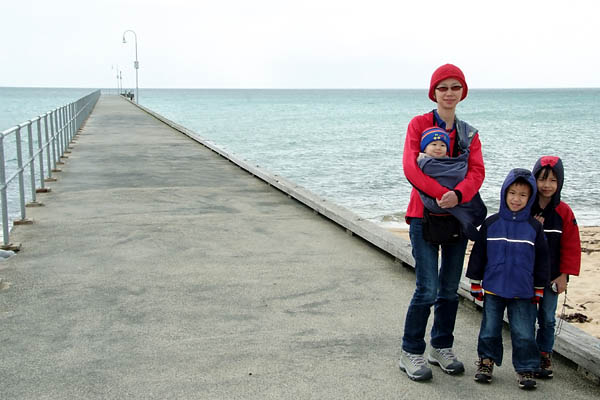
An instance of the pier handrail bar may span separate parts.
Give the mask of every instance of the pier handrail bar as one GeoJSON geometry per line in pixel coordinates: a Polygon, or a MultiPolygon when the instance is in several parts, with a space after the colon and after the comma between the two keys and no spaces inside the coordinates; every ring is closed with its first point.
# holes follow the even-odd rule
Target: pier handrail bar
{"type": "Polygon", "coordinates": [[[68,146],[92,111],[100,96],[100,90],[96,90],[73,102],[50,111],[1,132],[0,137],[0,195],[3,243],[0,248],[14,250],[18,250],[18,246],[10,244],[10,223],[25,223],[32,222],[26,219],[26,205],[42,205],[36,201],[36,193],[48,191],[45,187],[44,182],[53,180],[51,172],[57,172],[57,165],[68,150],[68,146]],[[10,215],[8,186],[16,177],[18,182],[18,193],[10,193],[11,199],[17,196],[20,208],[20,219],[15,219],[10,215]],[[8,158],[12,163],[8,163],[6,153],[9,144],[14,145],[14,151],[8,158]],[[27,181],[30,185],[28,194],[25,189],[27,181]],[[25,129],[27,136],[21,135],[25,129]],[[23,152],[23,146],[26,146],[26,153],[23,152]],[[16,158],[16,167],[12,164],[16,158]],[[27,199],[31,199],[30,203],[26,203],[27,199]]]}

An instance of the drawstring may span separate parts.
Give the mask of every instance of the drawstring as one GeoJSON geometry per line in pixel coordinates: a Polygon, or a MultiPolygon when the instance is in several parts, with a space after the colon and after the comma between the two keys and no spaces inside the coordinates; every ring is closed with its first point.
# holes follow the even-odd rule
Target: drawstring
{"type": "Polygon", "coordinates": [[[563,321],[564,323],[566,305],[567,301],[567,291],[565,288],[564,294],[564,298],[560,313],[559,314],[558,318],[559,318],[555,332],[555,337],[557,337],[561,332],[563,321]]]}

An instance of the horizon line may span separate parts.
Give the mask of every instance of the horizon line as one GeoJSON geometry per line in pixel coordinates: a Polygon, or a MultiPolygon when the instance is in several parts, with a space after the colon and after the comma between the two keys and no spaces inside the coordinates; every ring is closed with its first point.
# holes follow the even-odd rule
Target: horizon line
{"type": "MultiPolygon", "coordinates": [[[[140,87],[139,90],[388,90],[392,91],[397,90],[421,90],[428,91],[428,88],[409,88],[369,87],[311,87],[307,88],[297,87],[140,87]]],[[[553,90],[600,89],[600,86],[591,86],[587,87],[469,87],[469,90],[553,90]]],[[[8,86],[0,85],[0,88],[25,89],[86,89],[109,90],[119,90],[118,88],[112,87],[73,86],[8,86]]],[[[134,87],[129,88],[127,90],[135,90],[134,87]]]]}

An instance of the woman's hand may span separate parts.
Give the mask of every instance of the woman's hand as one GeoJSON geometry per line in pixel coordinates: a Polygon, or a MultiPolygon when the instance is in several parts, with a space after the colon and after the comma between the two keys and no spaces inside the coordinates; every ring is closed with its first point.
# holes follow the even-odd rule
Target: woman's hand
{"type": "Polygon", "coordinates": [[[562,273],[562,274],[552,281],[551,283],[556,283],[557,287],[557,293],[559,293],[559,294],[563,292],[567,289],[567,274],[562,273]]]}
{"type": "Polygon", "coordinates": [[[445,209],[454,207],[459,204],[458,203],[458,198],[455,192],[453,191],[448,191],[440,198],[442,199],[436,199],[438,206],[445,209]]]}

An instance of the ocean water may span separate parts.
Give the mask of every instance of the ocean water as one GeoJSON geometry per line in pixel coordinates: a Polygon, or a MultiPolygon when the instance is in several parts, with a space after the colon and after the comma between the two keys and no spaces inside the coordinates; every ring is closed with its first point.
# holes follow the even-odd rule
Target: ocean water
{"type": "MultiPolygon", "coordinates": [[[[287,178],[328,199],[349,208],[361,216],[383,224],[401,224],[411,188],[402,172],[402,149],[407,125],[412,117],[432,110],[436,105],[428,99],[426,90],[266,90],[140,89],[141,104],[194,131],[204,138],[248,161],[287,178]]],[[[594,141],[600,122],[597,110],[600,103],[600,89],[470,89],[468,98],[458,105],[457,116],[479,129],[486,169],[486,178],[480,192],[491,213],[498,209],[500,187],[509,170],[516,167],[531,168],[539,156],[546,155],[559,155],[565,166],[565,184],[562,197],[573,209],[581,225],[600,225],[600,162],[594,141]]],[[[89,93],[91,89],[28,89],[0,88],[0,129],[4,129],[89,93]]]]}
{"type": "MultiPolygon", "coordinates": [[[[428,99],[426,90],[143,90],[142,104],[195,131],[201,136],[245,159],[260,165],[352,210],[363,217],[378,221],[400,221],[407,205],[410,187],[402,172],[402,150],[407,125],[412,117],[432,110],[436,105],[428,99]]],[[[509,170],[516,167],[530,168],[541,155],[558,155],[564,160],[566,181],[562,198],[571,205],[581,225],[600,225],[600,160],[593,144],[600,124],[600,117],[596,111],[600,103],[600,89],[490,90],[473,89],[457,109],[457,116],[479,129],[486,169],[486,179],[480,192],[491,213],[497,211],[501,184],[509,170]]]]}
{"type": "Polygon", "coordinates": [[[0,132],[50,111],[75,101],[96,89],[74,88],[12,88],[0,87],[0,132]]]}

